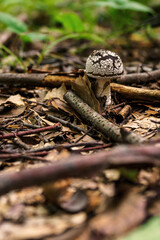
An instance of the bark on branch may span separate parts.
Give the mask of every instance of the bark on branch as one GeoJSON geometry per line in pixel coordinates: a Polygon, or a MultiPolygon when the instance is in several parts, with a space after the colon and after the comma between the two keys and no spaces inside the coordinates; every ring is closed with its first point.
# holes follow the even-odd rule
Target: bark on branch
{"type": "Polygon", "coordinates": [[[141,88],[132,87],[126,86],[119,84],[115,83],[111,83],[111,85],[112,91],[116,92],[120,94],[126,98],[130,99],[141,100],[149,102],[159,103],[160,101],[160,90],[152,90],[141,88]]]}
{"type": "Polygon", "coordinates": [[[143,73],[136,73],[123,75],[117,78],[116,82],[122,84],[126,85],[130,85],[134,83],[145,83],[151,81],[156,81],[160,79],[160,70],[156,70],[152,71],[143,73]]]}
{"type": "Polygon", "coordinates": [[[5,84],[14,86],[13,85],[17,84],[21,86],[34,86],[51,87],[55,87],[59,86],[63,83],[65,83],[67,85],[71,85],[71,82],[75,81],[76,77],[76,75],[74,74],[65,74],[65,73],[61,75],[57,74],[39,73],[22,74],[10,73],[3,73],[1,74],[0,75],[0,83],[1,83],[5,84]]]}
{"type": "MultiPolygon", "coordinates": [[[[61,73],[57,74],[43,73],[27,73],[23,74],[11,73],[1,73],[0,76],[0,83],[11,85],[17,84],[21,86],[26,86],[24,85],[31,86],[40,86],[57,87],[63,83],[67,85],[71,85],[72,82],[78,77],[78,73],[61,73]]],[[[123,75],[117,78],[117,76],[115,81],[118,83],[126,85],[128,84],[130,85],[133,83],[143,83],[151,81],[155,81],[160,79],[160,70],[156,70],[154,71],[143,73],[139,73],[129,74],[123,75]]],[[[113,82],[115,78],[116,77],[113,77],[113,82]]]]}
{"type": "Polygon", "coordinates": [[[47,166],[29,169],[14,173],[4,174],[0,175],[0,195],[5,194],[12,190],[19,189],[26,187],[43,184],[47,182],[70,177],[75,177],[88,176],[94,173],[94,175],[105,169],[113,168],[126,167],[145,167],[156,166],[160,164],[160,150],[159,146],[155,146],[150,144],[150,145],[133,146],[123,145],[114,148],[110,151],[103,151],[89,155],[83,156],[79,154],[73,155],[70,157],[54,163],[50,164],[47,166]]]}
{"type": "Polygon", "coordinates": [[[124,135],[122,135],[119,127],[110,122],[105,118],[95,111],[88,105],[81,100],[76,94],[71,91],[68,91],[64,96],[64,98],[79,114],[82,118],[90,123],[98,130],[105,135],[111,139],[115,142],[125,142],[133,144],[136,144],[141,143],[145,141],[141,136],[136,134],[132,132],[129,132],[128,131],[126,139],[124,135]]]}

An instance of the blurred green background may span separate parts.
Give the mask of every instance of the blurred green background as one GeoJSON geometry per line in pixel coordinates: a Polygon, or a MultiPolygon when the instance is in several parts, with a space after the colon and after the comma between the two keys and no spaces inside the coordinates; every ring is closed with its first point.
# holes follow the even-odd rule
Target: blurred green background
{"type": "MultiPolygon", "coordinates": [[[[160,39],[160,31],[154,31],[154,28],[160,25],[160,4],[159,0],[141,0],[137,1],[127,0],[102,0],[104,1],[97,0],[95,1],[85,0],[26,0],[28,1],[21,0],[0,0],[0,33],[5,31],[15,33],[21,40],[24,46],[28,43],[35,43],[36,41],[40,41],[44,44],[43,55],[47,54],[53,46],[67,39],[73,39],[75,40],[84,39],[88,41],[93,45],[100,44],[103,46],[108,45],[111,39],[117,41],[121,36],[126,37],[133,32],[143,30],[145,34],[151,38],[160,39]]],[[[5,48],[2,43],[0,47],[5,48]]]]}

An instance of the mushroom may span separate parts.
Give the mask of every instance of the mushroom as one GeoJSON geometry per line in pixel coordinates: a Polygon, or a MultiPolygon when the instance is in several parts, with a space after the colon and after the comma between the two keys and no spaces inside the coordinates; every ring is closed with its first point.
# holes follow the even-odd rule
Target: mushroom
{"type": "Polygon", "coordinates": [[[105,105],[107,106],[111,104],[111,93],[110,82],[111,78],[122,74],[124,70],[122,61],[120,57],[115,53],[108,50],[105,50],[102,49],[98,50],[94,50],[91,54],[87,59],[86,64],[86,72],[87,76],[94,78],[97,80],[97,84],[96,95],[97,97],[101,97],[106,96],[106,103],[105,105]]]}

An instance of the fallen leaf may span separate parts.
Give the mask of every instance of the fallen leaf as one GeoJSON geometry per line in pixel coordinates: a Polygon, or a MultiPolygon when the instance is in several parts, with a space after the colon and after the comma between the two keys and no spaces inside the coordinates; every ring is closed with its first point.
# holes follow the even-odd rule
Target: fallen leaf
{"type": "Polygon", "coordinates": [[[100,111],[100,104],[96,97],[95,96],[95,95],[91,87],[91,83],[88,78],[86,74],[83,77],[79,76],[72,84],[72,88],[80,98],[84,100],[84,102],[85,102],[95,110],[98,112],[100,111]]]}
{"type": "Polygon", "coordinates": [[[95,236],[95,240],[106,237],[116,236],[120,234],[125,233],[138,225],[143,222],[143,221],[146,217],[146,201],[144,197],[142,195],[138,194],[130,193],[131,194],[125,196],[122,201],[119,200],[118,204],[117,202],[117,207],[112,208],[104,213],[97,216],[90,221],[91,234],[95,236]]]}

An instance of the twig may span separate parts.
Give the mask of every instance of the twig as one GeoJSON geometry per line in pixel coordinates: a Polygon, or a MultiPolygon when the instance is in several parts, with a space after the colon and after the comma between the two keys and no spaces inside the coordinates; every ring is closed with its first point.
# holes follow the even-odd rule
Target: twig
{"type": "MultiPolygon", "coordinates": [[[[94,110],[80,99],[76,94],[71,91],[68,91],[64,96],[64,98],[79,114],[82,118],[89,122],[98,130],[103,134],[110,138],[111,139],[115,142],[124,142],[125,138],[121,135],[119,127],[110,122],[94,110]]],[[[128,143],[135,144],[141,143],[145,141],[142,137],[132,132],[129,133],[131,134],[127,138],[126,140],[128,143]]]]}
{"type": "MultiPolygon", "coordinates": [[[[20,131],[16,133],[17,136],[21,136],[34,134],[46,131],[55,130],[57,130],[61,128],[61,124],[60,123],[56,123],[58,124],[55,124],[52,126],[43,127],[43,128],[34,129],[26,131],[20,131]]],[[[6,139],[10,138],[15,137],[15,134],[13,133],[8,134],[0,135],[0,139],[4,139],[8,138],[6,139]]]]}
{"type": "Polygon", "coordinates": [[[13,139],[13,141],[14,143],[23,149],[28,150],[31,148],[26,144],[15,134],[15,137],[17,138],[13,139]]]}
{"type": "Polygon", "coordinates": [[[90,135],[90,132],[95,128],[93,126],[81,136],[74,142],[77,143],[83,139],[86,135],[90,135]]]}
{"type": "Polygon", "coordinates": [[[29,152],[29,153],[26,151],[22,151],[24,152],[17,152],[19,153],[13,152],[14,153],[8,152],[10,153],[4,153],[0,154],[0,162],[6,161],[10,159],[20,158],[31,159],[32,157],[34,158],[36,156],[44,156],[48,154],[48,151],[34,152],[29,152]]]}
{"type": "Polygon", "coordinates": [[[107,143],[109,144],[103,144],[105,145],[91,147],[80,149],[73,150],[74,154],[76,151],[76,153],[80,152],[93,151],[102,149],[107,148],[112,146],[112,143],[107,143]]]}
{"type": "Polygon", "coordinates": [[[58,122],[59,122],[63,125],[75,130],[79,132],[83,132],[86,133],[87,131],[86,130],[71,123],[67,121],[51,115],[47,115],[46,118],[51,121],[58,122]]]}
{"type": "Polygon", "coordinates": [[[40,148],[35,150],[19,151],[21,152],[13,151],[9,151],[5,149],[1,149],[0,152],[0,161],[6,161],[6,159],[22,158],[30,158],[34,156],[44,156],[48,154],[48,151],[55,149],[64,149],[62,148],[71,149],[73,147],[85,146],[90,147],[97,147],[104,146],[102,142],[85,142],[81,143],[65,144],[59,144],[51,146],[46,146],[48,147],[40,148]]]}
{"type": "Polygon", "coordinates": [[[0,177],[0,196],[12,190],[19,189],[26,187],[43,184],[43,183],[69,177],[73,177],[88,176],[91,174],[97,174],[104,169],[115,168],[124,166],[127,167],[144,167],[155,166],[159,165],[160,155],[160,147],[152,145],[134,146],[129,146],[121,145],[121,146],[113,148],[112,151],[103,151],[89,155],[83,156],[79,154],[70,156],[70,157],[54,163],[50,164],[47,166],[29,169],[14,173],[6,174],[2,174],[0,177]]]}
{"type": "Polygon", "coordinates": [[[49,151],[55,149],[61,149],[59,148],[63,149],[64,148],[69,149],[73,147],[86,146],[96,146],[100,145],[99,146],[103,145],[103,142],[83,142],[79,143],[65,144],[59,144],[51,146],[46,146],[48,147],[40,148],[29,152],[36,152],[45,151],[49,151]]]}
{"type": "Polygon", "coordinates": [[[112,91],[116,92],[120,94],[125,98],[140,100],[143,100],[149,102],[159,102],[160,100],[160,90],[152,90],[140,88],[125,86],[120,84],[114,83],[109,84],[111,85],[112,91]]]}
{"type": "Polygon", "coordinates": [[[10,125],[14,125],[12,124],[16,123],[21,120],[30,116],[33,112],[34,111],[29,111],[26,115],[19,117],[13,120],[8,122],[8,123],[1,127],[6,128],[10,125]]]}
{"type": "MultiPolygon", "coordinates": [[[[42,126],[39,116],[38,115],[34,117],[37,121],[39,127],[43,127],[42,126]]],[[[40,134],[42,138],[44,143],[47,143],[48,141],[45,137],[43,133],[41,132],[40,134]]]]}
{"type": "MultiPolygon", "coordinates": [[[[17,153],[15,152],[11,153],[13,152],[8,152],[0,153],[0,162],[9,161],[7,160],[14,159],[22,158],[27,159],[38,159],[38,157],[40,156],[43,157],[41,156],[46,156],[48,153],[48,151],[44,151],[34,152],[22,151],[24,152],[17,152],[17,153]]],[[[110,143],[108,144],[101,145],[97,146],[89,147],[86,148],[73,150],[74,153],[81,152],[91,151],[91,150],[93,151],[109,147],[113,144],[110,143]]],[[[39,158],[39,160],[40,159],[44,161],[46,161],[45,159],[41,158],[39,158]]]]}

